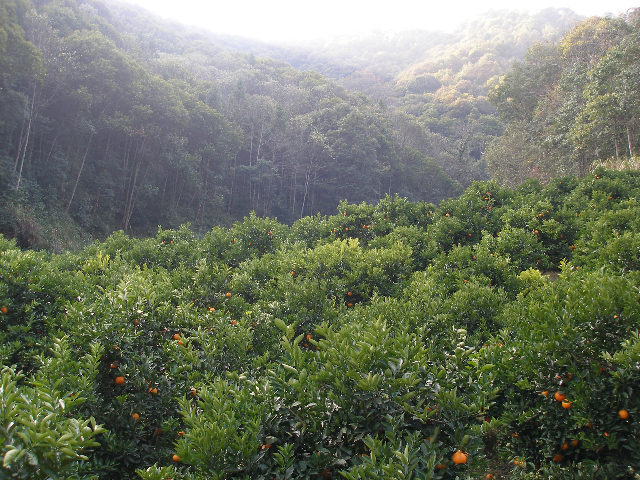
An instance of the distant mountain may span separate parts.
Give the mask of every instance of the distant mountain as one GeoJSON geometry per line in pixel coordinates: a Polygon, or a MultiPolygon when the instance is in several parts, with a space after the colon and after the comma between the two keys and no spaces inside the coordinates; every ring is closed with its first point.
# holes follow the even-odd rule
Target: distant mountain
{"type": "Polygon", "coordinates": [[[501,135],[504,127],[486,98],[487,91],[532,42],[557,38],[578,17],[564,9],[549,10],[533,16],[496,11],[451,34],[417,31],[336,39],[326,43],[297,46],[275,45],[193,30],[161,19],[136,6],[101,0],[6,0],[0,10],[0,66],[0,180],[4,185],[0,199],[0,232],[20,238],[21,245],[66,245],[75,226],[99,238],[119,228],[138,235],[153,232],[159,224],[169,229],[189,221],[197,231],[239,219],[252,212],[290,222],[307,215],[334,213],[340,200],[375,202],[387,193],[434,202],[456,195],[475,179],[488,178],[483,156],[486,145],[501,135]]]}

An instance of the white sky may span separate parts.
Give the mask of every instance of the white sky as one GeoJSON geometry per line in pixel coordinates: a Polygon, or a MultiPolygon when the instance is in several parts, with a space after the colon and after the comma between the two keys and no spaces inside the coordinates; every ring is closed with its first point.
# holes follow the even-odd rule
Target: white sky
{"type": "Polygon", "coordinates": [[[300,0],[123,0],[129,3],[138,4],[162,17],[175,20],[181,23],[203,27],[217,33],[227,33],[267,41],[301,41],[372,30],[378,28],[385,30],[400,30],[414,28],[433,30],[450,30],[460,23],[472,18],[474,14],[492,9],[519,9],[534,13],[546,7],[567,7],[582,15],[588,16],[609,13],[617,14],[635,6],[627,1],[615,0],[565,0],[561,2],[539,1],[488,0],[482,1],[457,0],[430,2],[423,0],[395,0],[384,2],[357,0],[324,0],[320,1],[300,0]]]}

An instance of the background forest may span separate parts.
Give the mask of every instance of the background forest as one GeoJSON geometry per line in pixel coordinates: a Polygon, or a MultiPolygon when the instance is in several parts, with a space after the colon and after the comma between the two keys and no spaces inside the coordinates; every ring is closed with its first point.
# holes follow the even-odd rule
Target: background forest
{"type": "Polygon", "coordinates": [[[494,13],[450,35],[417,31],[395,37],[381,36],[312,47],[284,48],[198,33],[162,21],[141,10],[121,4],[90,1],[41,1],[9,0],[0,7],[1,54],[0,127],[3,192],[1,232],[18,238],[21,245],[60,248],[80,232],[101,238],[118,228],[139,234],[153,232],[159,224],[172,228],[188,220],[199,231],[240,218],[251,211],[290,222],[309,214],[334,212],[339,200],[375,202],[385,194],[398,193],[412,200],[436,201],[459,194],[473,179],[488,177],[482,155],[487,144],[505,129],[486,97],[489,88],[533,42],[555,40],[578,19],[566,10],[548,10],[536,16],[494,13]]]}
{"type": "Polygon", "coordinates": [[[580,19],[568,9],[547,9],[535,15],[493,11],[452,33],[417,31],[335,39],[327,43],[285,47],[194,31],[162,21],[142,9],[118,3],[93,0],[6,0],[0,7],[0,179],[4,185],[0,202],[0,231],[25,246],[58,250],[106,236],[118,228],[137,235],[153,234],[159,224],[172,229],[187,221],[200,233],[215,225],[228,225],[253,211],[289,223],[308,215],[333,214],[340,200],[375,203],[386,194],[398,194],[412,201],[435,202],[460,194],[473,180],[494,178],[511,187],[532,176],[545,180],[557,174],[584,174],[596,159],[633,155],[638,142],[638,15],[632,10],[623,18],[595,18],[576,24],[580,19]]]}

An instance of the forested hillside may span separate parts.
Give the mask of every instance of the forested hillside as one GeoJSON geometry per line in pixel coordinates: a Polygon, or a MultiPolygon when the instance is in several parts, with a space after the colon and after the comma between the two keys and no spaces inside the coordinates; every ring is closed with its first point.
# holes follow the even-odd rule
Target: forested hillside
{"type": "Polygon", "coordinates": [[[281,62],[221,50],[205,39],[153,23],[154,33],[122,33],[124,20],[144,22],[126,10],[112,12],[99,2],[53,1],[31,5],[23,0],[3,3],[4,29],[10,34],[4,45],[2,139],[5,179],[5,231],[24,228],[9,207],[18,204],[68,212],[82,227],[102,236],[117,228],[141,233],[157,227],[191,221],[195,228],[223,223],[253,211],[291,222],[305,215],[334,211],[339,200],[374,201],[389,192],[435,201],[460,193],[460,185],[448,178],[433,160],[418,151],[400,148],[383,107],[363,96],[352,93],[316,73],[298,71],[281,62]]]}
{"type": "Polygon", "coordinates": [[[0,237],[0,424],[2,479],[48,480],[52,478],[177,480],[468,479],[634,479],[640,471],[640,301],[640,173],[599,170],[582,178],[561,177],[544,186],[530,179],[515,190],[501,188],[494,182],[476,182],[457,198],[436,205],[388,196],[375,205],[342,203],[338,215],[302,218],[290,225],[252,215],[228,228],[215,227],[200,239],[188,228],[159,229],[154,237],[136,240],[121,231],[76,253],[56,255],[17,248],[16,244],[0,237]]]}
{"type": "Polygon", "coordinates": [[[591,18],[575,26],[560,42],[532,47],[528,52],[524,61],[516,63],[490,94],[490,101],[497,106],[501,119],[508,124],[506,132],[488,151],[487,160],[494,177],[506,185],[516,185],[527,178],[536,177],[546,181],[554,176],[568,174],[584,175],[594,163],[611,159],[613,164],[623,164],[627,159],[634,168],[638,167],[636,158],[640,142],[640,9],[630,9],[624,16],[613,18],[591,18]]]}
{"type": "Polygon", "coordinates": [[[171,229],[187,221],[198,231],[229,223],[253,211],[289,223],[307,215],[334,213],[339,200],[375,202],[386,194],[399,194],[411,200],[436,202],[459,194],[472,180],[488,178],[482,155],[486,144],[501,134],[503,127],[484,97],[491,83],[532,41],[555,37],[576,18],[565,10],[549,11],[536,17],[500,15],[483,19],[452,36],[413,31],[371,46],[366,42],[356,46],[358,59],[331,46],[296,60],[290,50],[278,54],[301,69],[295,69],[285,61],[237,51],[203,34],[164,22],[137,8],[94,0],[6,0],[0,7],[0,83],[0,151],[3,183],[0,231],[17,238],[22,246],[56,249],[86,241],[87,235],[102,238],[118,227],[135,234],[150,234],[159,224],[171,229]],[[332,75],[335,66],[345,73],[334,81],[308,69],[332,75]],[[365,69],[375,49],[387,52],[365,69]],[[325,59],[331,50],[338,56],[325,59]],[[382,84],[376,79],[385,71],[382,84]]]}
{"type": "Polygon", "coordinates": [[[534,15],[512,11],[487,12],[451,33],[418,30],[401,32],[376,31],[369,35],[339,37],[323,43],[315,42],[305,47],[278,49],[261,44],[232,42],[227,38],[216,37],[220,41],[249,52],[253,49],[266,55],[284,59],[301,70],[314,70],[336,80],[347,89],[364,93],[374,100],[382,100],[387,108],[391,121],[403,144],[411,146],[434,158],[449,176],[466,186],[474,179],[487,178],[492,172],[487,170],[483,156],[486,146],[503,132],[504,126],[495,113],[495,108],[487,100],[487,95],[516,60],[521,60],[531,45],[558,42],[580,19],[571,9],[546,9],[534,15]]]}

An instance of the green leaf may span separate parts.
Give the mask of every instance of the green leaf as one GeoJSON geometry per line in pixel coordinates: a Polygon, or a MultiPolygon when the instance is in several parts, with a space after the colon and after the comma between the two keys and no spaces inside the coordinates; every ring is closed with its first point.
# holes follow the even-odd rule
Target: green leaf
{"type": "Polygon", "coordinates": [[[17,460],[23,456],[26,452],[27,451],[23,449],[19,449],[13,448],[15,449],[10,450],[4,455],[3,462],[3,467],[7,468],[13,461],[17,460]]]}

